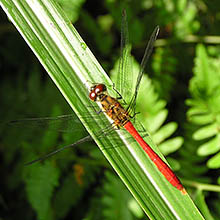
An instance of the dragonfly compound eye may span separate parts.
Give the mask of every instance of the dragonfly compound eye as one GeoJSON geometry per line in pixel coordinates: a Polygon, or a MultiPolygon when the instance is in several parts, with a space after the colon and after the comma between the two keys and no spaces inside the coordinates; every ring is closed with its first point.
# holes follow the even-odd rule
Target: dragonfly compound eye
{"type": "Polygon", "coordinates": [[[91,87],[89,96],[92,101],[96,101],[99,96],[100,98],[100,94],[101,96],[106,90],[106,86],[103,84],[98,84],[96,85],[92,87],[91,87]]]}
{"type": "Polygon", "coordinates": [[[97,85],[96,85],[94,89],[96,94],[99,95],[97,94],[101,94],[101,93],[106,91],[106,86],[103,84],[99,84],[97,85]]]}
{"type": "Polygon", "coordinates": [[[89,97],[92,101],[96,101],[97,97],[97,95],[95,91],[94,90],[96,89],[94,89],[90,92],[89,97]]]}

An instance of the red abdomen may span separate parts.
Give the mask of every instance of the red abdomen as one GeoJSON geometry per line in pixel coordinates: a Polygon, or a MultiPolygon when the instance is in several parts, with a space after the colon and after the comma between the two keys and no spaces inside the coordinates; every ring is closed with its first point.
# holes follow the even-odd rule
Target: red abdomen
{"type": "Polygon", "coordinates": [[[139,134],[134,127],[130,121],[124,125],[124,128],[132,135],[142,148],[147,154],[160,171],[164,176],[170,183],[184,194],[186,193],[186,192],[180,181],[176,175],[174,173],[168,166],[153,150],[144,140],[139,134]]]}

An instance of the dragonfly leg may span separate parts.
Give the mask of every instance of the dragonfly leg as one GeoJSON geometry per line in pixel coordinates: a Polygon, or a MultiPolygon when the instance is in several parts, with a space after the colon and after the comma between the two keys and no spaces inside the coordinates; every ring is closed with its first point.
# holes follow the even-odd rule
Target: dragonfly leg
{"type": "Polygon", "coordinates": [[[102,110],[100,110],[98,106],[90,105],[86,107],[92,108],[95,113],[99,115],[99,114],[105,112],[102,110]]]}
{"type": "Polygon", "coordinates": [[[132,118],[136,118],[134,117],[138,114],[140,114],[140,112],[136,112],[131,116],[129,117],[132,118]]]}
{"type": "Polygon", "coordinates": [[[115,83],[113,83],[113,89],[118,95],[119,96],[115,98],[118,100],[122,100],[124,102],[121,104],[126,105],[127,105],[126,101],[122,98],[122,96],[119,92],[115,87],[115,83]]]}
{"type": "Polygon", "coordinates": [[[113,83],[113,87],[112,85],[114,91],[120,96],[116,97],[117,101],[118,100],[122,99],[122,97],[118,90],[115,88],[115,83],[113,83]]]}

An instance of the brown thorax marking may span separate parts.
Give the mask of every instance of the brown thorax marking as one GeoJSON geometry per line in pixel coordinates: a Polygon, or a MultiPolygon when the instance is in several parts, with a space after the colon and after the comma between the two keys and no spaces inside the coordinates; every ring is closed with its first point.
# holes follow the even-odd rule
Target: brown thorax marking
{"type": "Polygon", "coordinates": [[[117,99],[105,94],[102,94],[99,101],[101,102],[102,107],[104,111],[114,122],[114,126],[118,127],[116,128],[122,127],[129,121],[130,117],[128,113],[121,105],[118,101],[117,99]]]}

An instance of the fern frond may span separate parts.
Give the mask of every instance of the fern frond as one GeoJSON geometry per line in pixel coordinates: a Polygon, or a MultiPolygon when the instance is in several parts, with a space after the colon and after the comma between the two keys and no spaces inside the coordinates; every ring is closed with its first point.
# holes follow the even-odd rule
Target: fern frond
{"type": "Polygon", "coordinates": [[[220,168],[219,152],[220,148],[220,83],[220,65],[219,58],[212,57],[208,55],[204,46],[199,44],[196,49],[196,55],[195,62],[194,75],[190,82],[190,91],[192,98],[186,102],[190,107],[187,113],[188,119],[190,121],[198,126],[197,130],[194,132],[193,137],[196,140],[202,140],[203,142],[198,148],[197,153],[201,156],[206,156],[216,154],[216,155],[208,160],[207,165],[210,168],[220,168]]]}

